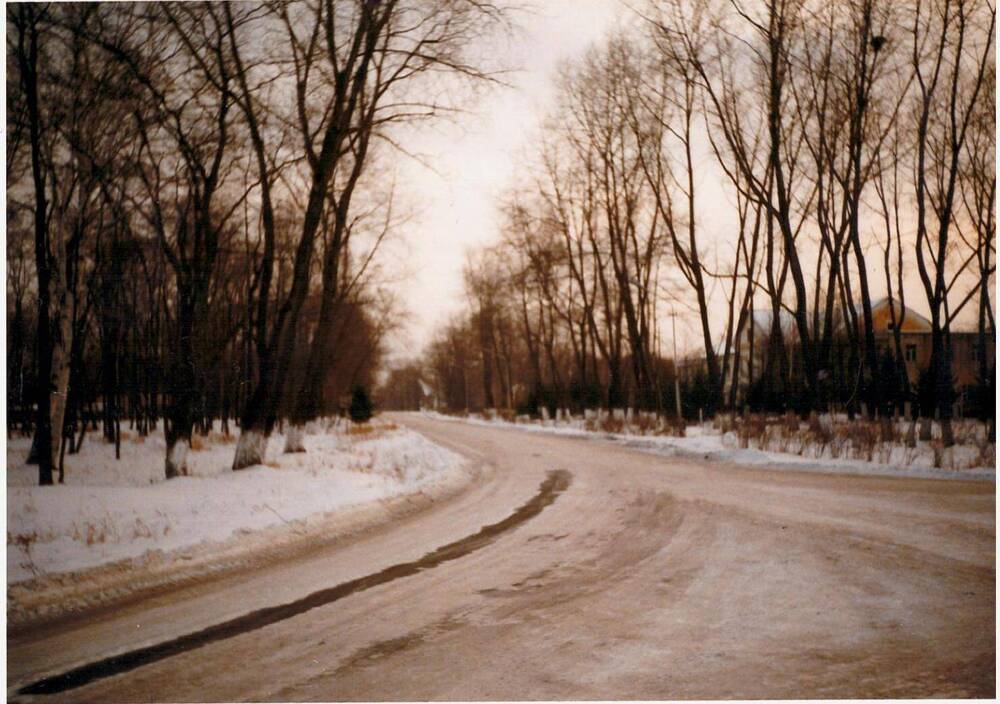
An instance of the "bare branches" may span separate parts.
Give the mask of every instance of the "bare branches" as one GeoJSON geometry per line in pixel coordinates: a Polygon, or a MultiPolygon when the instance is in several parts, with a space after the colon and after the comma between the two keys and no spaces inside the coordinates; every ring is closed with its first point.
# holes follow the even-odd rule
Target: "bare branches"
{"type": "Polygon", "coordinates": [[[144,434],[162,417],[167,439],[166,475],[183,474],[192,432],[205,431],[214,418],[240,417],[243,431],[236,467],[263,459],[249,452],[281,416],[301,419],[336,408],[345,384],[372,383],[384,336],[397,320],[392,296],[374,295],[372,281],[385,277],[378,254],[403,221],[380,182],[392,180],[391,163],[377,159],[388,144],[408,150],[405,125],[454,113],[466,96],[452,87],[498,81],[471,43],[505,22],[505,12],[487,3],[448,0],[379,2],[306,0],[242,4],[186,3],[58,6],[26,5],[10,12],[8,67],[17,66],[7,167],[17,173],[16,197],[34,195],[39,248],[37,284],[46,300],[41,336],[55,352],[43,374],[55,380],[58,398],[66,398],[66,368],[74,368],[68,413],[76,424],[84,405],[101,396],[109,439],[126,409],[144,434]],[[100,325],[102,385],[88,389],[83,357],[93,352],[71,335],[100,325]],[[318,403],[295,409],[285,402],[302,387],[302,376],[289,371],[307,366],[318,403]],[[357,336],[359,355],[343,344],[345,334],[357,336]],[[29,144],[37,167],[32,182],[27,165],[29,144]],[[134,331],[122,327],[127,313],[135,317],[134,331]],[[133,366],[119,375],[119,361],[133,366]]]}

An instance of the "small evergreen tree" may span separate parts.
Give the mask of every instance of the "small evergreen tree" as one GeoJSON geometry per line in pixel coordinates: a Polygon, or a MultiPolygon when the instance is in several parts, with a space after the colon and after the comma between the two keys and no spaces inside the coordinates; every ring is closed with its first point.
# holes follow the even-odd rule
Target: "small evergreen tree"
{"type": "Polygon", "coordinates": [[[880,361],[879,375],[882,386],[880,404],[881,402],[880,414],[887,417],[892,415],[895,409],[903,407],[903,387],[901,380],[901,369],[894,356],[889,350],[885,349],[882,354],[880,361]]]}
{"type": "Polygon", "coordinates": [[[353,388],[351,402],[349,408],[349,414],[352,421],[356,423],[364,423],[370,420],[373,414],[374,407],[369,395],[363,386],[358,385],[353,388]]]}
{"type": "Polygon", "coordinates": [[[933,417],[935,405],[935,385],[933,375],[929,369],[921,371],[918,379],[917,390],[917,401],[920,415],[924,417],[933,417]]]}
{"type": "Polygon", "coordinates": [[[707,373],[703,370],[699,369],[692,379],[684,383],[681,392],[683,416],[689,420],[695,420],[699,418],[699,409],[705,417],[710,418],[715,415],[719,400],[717,391],[710,382],[707,373]]]}

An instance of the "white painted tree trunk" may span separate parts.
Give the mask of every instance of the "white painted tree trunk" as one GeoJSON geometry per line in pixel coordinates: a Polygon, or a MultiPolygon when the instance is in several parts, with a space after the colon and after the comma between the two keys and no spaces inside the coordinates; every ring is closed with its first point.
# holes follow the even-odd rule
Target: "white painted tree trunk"
{"type": "Polygon", "coordinates": [[[920,422],[919,439],[922,441],[930,441],[932,438],[932,422],[929,416],[925,415],[921,417],[920,422]]]}
{"type": "Polygon", "coordinates": [[[171,446],[167,448],[165,463],[165,473],[167,479],[182,476],[187,476],[188,472],[186,461],[188,453],[190,449],[190,441],[186,439],[179,439],[171,446]]]}
{"type": "Polygon", "coordinates": [[[249,431],[241,431],[237,444],[233,466],[233,470],[239,470],[264,463],[268,437],[260,431],[251,430],[249,431]]]}
{"type": "Polygon", "coordinates": [[[303,453],[306,451],[303,443],[304,433],[304,429],[302,425],[294,424],[290,424],[287,433],[284,451],[286,454],[295,453],[303,453]]]}
{"type": "Polygon", "coordinates": [[[60,451],[68,397],[73,329],[71,314],[72,309],[65,277],[65,246],[57,246],[57,251],[62,256],[54,270],[54,274],[50,283],[53,303],[50,320],[52,336],[52,353],[50,407],[52,467],[54,472],[58,470],[60,451]]]}

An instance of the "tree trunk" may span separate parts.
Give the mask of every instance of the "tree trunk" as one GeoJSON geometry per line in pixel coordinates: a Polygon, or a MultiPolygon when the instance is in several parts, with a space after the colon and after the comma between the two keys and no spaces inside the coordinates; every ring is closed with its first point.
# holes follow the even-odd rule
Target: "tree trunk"
{"type": "Polygon", "coordinates": [[[479,313],[479,338],[482,361],[482,379],[484,398],[484,406],[489,409],[493,409],[496,405],[493,392],[493,349],[492,314],[487,312],[488,308],[481,305],[479,313]]]}
{"type": "Polygon", "coordinates": [[[34,215],[34,242],[38,295],[38,338],[37,415],[35,435],[31,450],[39,465],[39,485],[53,484],[54,448],[51,406],[54,391],[58,393],[58,385],[53,389],[54,374],[53,353],[54,343],[51,317],[52,277],[48,237],[47,203],[41,153],[42,146],[41,121],[38,99],[37,65],[38,61],[38,20],[35,7],[26,4],[18,7],[12,18],[16,20],[17,34],[17,56],[28,115],[30,147],[35,206],[34,215]]]}
{"type": "MultiPolygon", "coordinates": [[[[302,307],[309,287],[309,277],[315,240],[323,215],[329,182],[340,157],[366,83],[366,74],[376,50],[376,43],[392,13],[372,4],[363,4],[356,31],[349,64],[355,69],[349,78],[338,80],[335,93],[330,105],[332,112],[323,131],[321,148],[312,167],[312,179],[294,259],[291,291],[281,307],[267,351],[268,363],[260,366],[260,376],[241,419],[241,433],[232,468],[238,470],[262,462],[267,440],[276,422],[278,408],[285,389],[302,307]]],[[[249,97],[244,86],[244,109],[250,118],[249,97]]],[[[261,181],[271,178],[261,159],[261,181]]],[[[259,154],[262,145],[254,144],[259,154]]]]}
{"type": "Polygon", "coordinates": [[[165,479],[188,475],[186,461],[191,442],[197,396],[193,338],[195,310],[191,301],[182,301],[178,307],[178,338],[174,355],[174,362],[170,377],[170,392],[171,400],[166,415],[165,435],[166,445],[165,468],[165,479]]]}
{"type": "Polygon", "coordinates": [[[920,419],[919,440],[927,442],[931,441],[932,437],[932,418],[928,415],[922,415],[920,419]]]}

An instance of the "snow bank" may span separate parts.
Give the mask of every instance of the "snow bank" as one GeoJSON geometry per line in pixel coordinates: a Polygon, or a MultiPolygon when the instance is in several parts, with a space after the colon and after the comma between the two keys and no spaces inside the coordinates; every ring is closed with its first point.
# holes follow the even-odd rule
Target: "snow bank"
{"type": "Polygon", "coordinates": [[[162,481],[165,446],[162,435],[122,442],[122,460],[115,461],[113,445],[105,444],[98,433],[89,437],[79,454],[66,457],[66,484],[52,487],[36,487],[37,467],[25,465],[30,439],[11,439],[7,449],[7,566],[8,584],[42,575],[74,571],[158,551],[169,551],[221,540],[281,524],[298,522],[353,506],[419,491],[462,474],[463,459],[412,431],[382,425],[365,434],[339,429],[311,428],[305,439],[306,454],[281,455],[284,437],[271,437],[267,465],[231,472],[233,441],[214,432],[205,446],[188,454],[190,476],[162,481]]]}
{"type": "MultiPolygon", "coordinates": [[[[487,420],[479,417],[462,418],[435,413],[423,412],[437,419],[481,425],[506,427],[524,431],[590,439],[604,439],[632,448],[667,456],[706,460],[773,469],[783,469],[826,473],[942,479],[987,480],[996,481],[995,467],[977,467],[965,469],[945,469],[933,467],[930,452],[925,448],[907,452],[906,448],[896,448],[886,462],[870,462],[852,459],[810,456],[740,447],[734,433],[723,434],[706,425],[687,426],[684,437],[614,433],[587,430],[583,419],[535,421],[514,423],[496,418],[487,420]]],[[[957,446],[944,451],[954,455],[953,463],[960,466],[966,455],[975,457],[975,448],[957,446]]]]}

